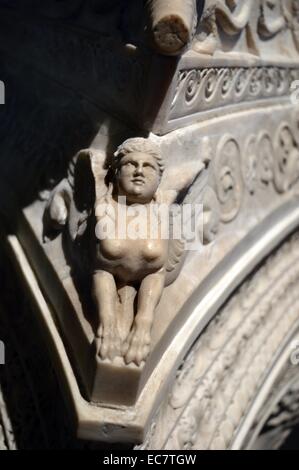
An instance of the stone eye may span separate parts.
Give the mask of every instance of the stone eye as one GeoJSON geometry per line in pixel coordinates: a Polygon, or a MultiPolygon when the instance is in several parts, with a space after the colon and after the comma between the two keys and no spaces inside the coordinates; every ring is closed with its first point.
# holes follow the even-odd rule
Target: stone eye
{"type": "Polygon", "coordinates": [[[155,171],[157,171],[156,167],[152,164],[148,162],[145,162],[143,165],[144,168],[149,168],[155,171]]]}
{"type": "Polygon", "coordinates": [[[127,162],[122,166],[129,167],[136,167],[136,165],[132,162],[127,162]]]}

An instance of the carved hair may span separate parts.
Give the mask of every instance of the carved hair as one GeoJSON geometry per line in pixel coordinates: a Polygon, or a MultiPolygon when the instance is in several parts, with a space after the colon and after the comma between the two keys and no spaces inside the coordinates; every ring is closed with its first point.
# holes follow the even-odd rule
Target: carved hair
{"type": "Polygon", "coordinates": [[[115,172],[119,168],[120,164],[122,158],[131,153],[136,152],[150,155],[155,158],[159,167],[161,177],[165,168],[160,148],[154,143],[144,138],[132,138],[127,140],[121,145],[118,148],[114,155],[114,159],[111,165],[115,172]]]}

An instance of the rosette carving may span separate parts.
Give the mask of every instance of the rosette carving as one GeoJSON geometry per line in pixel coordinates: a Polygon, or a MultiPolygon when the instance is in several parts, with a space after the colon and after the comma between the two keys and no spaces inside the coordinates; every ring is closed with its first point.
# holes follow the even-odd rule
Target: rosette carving
{"type": "Polygon", "coordinates": [[[273,147],[270,136],[266,132],[262,132],[259,136],[257,145],[258,153],[258,175],[259,181],[262,187],[268,186],[270,182],[273,181],[273,176],[274,176],[273,172],[274,160],[273,162],[274,152],[273,147]]]}
{"type": "Polygon", "coordinates": [[[275,151],[276,155],[275,166],[275,174],[274,183],[278,192],[287,192],[299,178],[299,150],[291,129],[287,123],[283,123],[278,130],[275,137],[275,151]]]}
{"type": "Polygon", "coordinates": [[[241,206],[243,190],[243,185],[241,173],[241,162],[239,145],[233,137],[225,135],[218,145],[215,163],[215,174],[217,193],[221,209],[221,218],[223,222],[228,222],[234,219],[237,215],[241,206]]]}

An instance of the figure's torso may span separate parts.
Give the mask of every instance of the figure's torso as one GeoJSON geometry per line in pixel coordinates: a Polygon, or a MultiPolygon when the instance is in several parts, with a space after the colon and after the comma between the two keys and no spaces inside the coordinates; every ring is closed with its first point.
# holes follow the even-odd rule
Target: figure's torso
{"type": "MultiPolygon", "coordinates": [[[[115,229],[114,233],[106,238],[101,240],[97,239],[96,248],[96,257],[95,270],[99,269],[103,269],[111,273],[121,282],[140,282],[147,275],[159,271],[165,264],[167,260],[168,250],[168,239],[163,239],[162,235],[159,229],[159,224],[150,230],[149,206],[138,215],[138,219],[124,213],[115,211],[114,219],[109,219],[109,226],[115,229]],[[138,230],[140,225],[140,233],[138,230]]],[[[97,217],[97,223],[103,224],[103,217],[97,217]]],[[[117,203],[113,208],[118,209],[117,203]]]]}

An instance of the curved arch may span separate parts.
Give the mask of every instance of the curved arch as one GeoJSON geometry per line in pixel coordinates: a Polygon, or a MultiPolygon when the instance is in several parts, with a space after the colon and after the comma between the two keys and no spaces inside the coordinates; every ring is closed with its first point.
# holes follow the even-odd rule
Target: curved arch
{"type": "MultiPolygon", "coordinates": [[[[192,346],[186,355],[173,384],[164,398],[162,406],[156,416],[144,444],[145,448],[174,449],[240,449],[246,446],[247,437],[253,426],[255,420],[291,356],[293,338],[298,341],[299,321],[298,313],[299,301],[297,285],[299,276],[298,257],[298,232],[293,236],[289,237],[266,261],[260,264],[242,285],[217,312],[216,316],[192,346]]],[[[296,374],[299,379],[298,368],[296,374]]]]}
{"type": "Polygon", "coordinates": [[[142,414],[143,425],[148,426],[153,415],[154,415],[174,378],[177,371],[189,349],[209,322],[237,287],[241,285],[243,281],[261,262],[267,256],[289,235],[299,226],[299,211],[298,200],[295,199],[283,205],[269,216],[265,218],[263,222],[249,233],[237,247],[221,262],[189,299],[152,354],[151,359],[146,367],[143,385],[136,407],[137,415],[142,414]]]}

